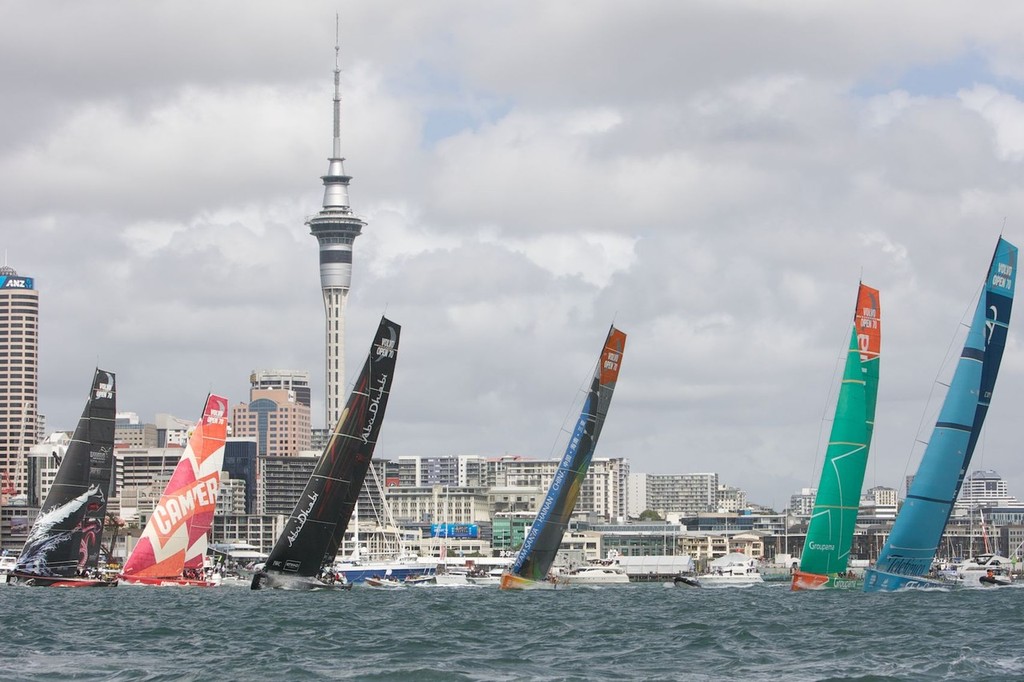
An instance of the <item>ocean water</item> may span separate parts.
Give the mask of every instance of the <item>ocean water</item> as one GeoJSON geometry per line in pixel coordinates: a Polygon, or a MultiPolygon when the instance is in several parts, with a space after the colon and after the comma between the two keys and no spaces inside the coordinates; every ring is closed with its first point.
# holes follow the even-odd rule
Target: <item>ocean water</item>
{"type": "Polygon", "coordinates": [[[784,583],[743,588],[698,589],[649,584],[527,592],[501,592],[495,588],[418,587],[385,591],[358,586],[349,592],[251,592],[247,587],[195,588],[118,587],[113,589],[53,589],[0,586],[4,638],[0,650],[0,679],[7,680],[513,680],[993,680],[1024,679],[1024,588],[871,594],[844,592],[791,593],[784,583]]]}

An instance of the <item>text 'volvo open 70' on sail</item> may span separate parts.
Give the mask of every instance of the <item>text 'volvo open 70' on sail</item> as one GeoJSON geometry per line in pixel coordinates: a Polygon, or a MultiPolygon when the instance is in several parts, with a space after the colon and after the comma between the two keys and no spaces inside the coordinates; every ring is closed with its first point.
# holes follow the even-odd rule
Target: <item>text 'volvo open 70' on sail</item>
{"type": "Polygon", "coordinates": [[[263,570],[254,574],[251,589],[274,588],[305,590],[338,587],[331,568],[352,514],[369,467],[381,426],[393,381],[399,342],[400,326],[383,317],[368,356],[325,449],[272,551],[263,570]]]}
{"type": "Polygon", "coordinates": [[[878,390],[881,332],[879,291],[860,283],[854,319],[833,421],[818,488],[798,571],[793,574],[792,589],[852,588],[861,586],[859,579],[846,573],[873,429],[878,390]]]}
{"type": "Polygon", "coordinates": [[[106,509],[113,482],[113,449],[116,407],[115,378],[113,373],[96,369],[86,405],[49,491],[34,523],[13,571],[8,575],[8,582],[40,586],[77,587],[111,586],[117,583],[101,574],[98,567],[106,509]]]}
{"type": "Polygon", "coordinates": [[[609,331],[582,410],[545,498],[512,566],[501,577],[500,589],[526,589],[554,585],[548,574],[559,548],[587,472],[610,405],[624,351],[626,334],[612,326],[609,331]]]}
{"type": "Polygon", "coordinates": [[[125,582],[150,585],[174,585],[213,586],[214,581],[204,573],[204,562],[207,546],[207,534],[212,524],[220,481],[227,430],[227,398],[211,394],[206,399],[202,417],[191,435],[171,477],[139,540],[124,566],[121,577],[125,582]]]}
{"type": "Polygon", "coordinates": [[[945,584],[928,576],[944,529],[961,487],[989,407],[1006,341],[1012,305],[1018,249],[1001,237],[997,244],[963,349],[938,418],[904,503],[875,565],[866,571],[864,591],[889,591],[909,587],[937,587],[945,584]]]}

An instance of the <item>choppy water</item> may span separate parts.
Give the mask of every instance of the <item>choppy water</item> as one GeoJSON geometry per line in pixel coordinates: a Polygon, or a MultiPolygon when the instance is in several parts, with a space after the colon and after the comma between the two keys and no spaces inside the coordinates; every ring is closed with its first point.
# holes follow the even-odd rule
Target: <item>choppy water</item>
{"type": "Polygon", "coordinates": [[[358,586],[350,592],[255,592],[237,586],[208,589],[127,587],[67,590],[0,586],[4,633],[0,651],[0,678],[7,680],[289,680],[338,679],[379,680],[833,680],[986,680],[1024,678],[1024,588],[865,595],[858,592],[792,593],[781,583],[742,589],[691,589],[638,584],[627,586],[510,593],[491,588],[414,588],[380,591],[358,586]]]}

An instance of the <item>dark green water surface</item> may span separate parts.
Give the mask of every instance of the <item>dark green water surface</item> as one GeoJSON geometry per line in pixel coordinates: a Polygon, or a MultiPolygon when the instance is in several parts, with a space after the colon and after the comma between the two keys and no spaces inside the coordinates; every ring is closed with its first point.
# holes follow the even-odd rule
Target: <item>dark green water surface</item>
{"type": "Polygon", "coordinates": [[[0,650],[0,680],[589,680],[987,680],[1024,679],[1024,588],[864,595],[858,592],[791,593],[782,583],[742,589],[698,589],[640,585],[510,593],[491,588],[411,588],[383,592],[358,586],[350,592],[254,592],[240,586],[209,589],[125,587],[110,589],[46,589],[0,586],[4,633],[0,650]]]}

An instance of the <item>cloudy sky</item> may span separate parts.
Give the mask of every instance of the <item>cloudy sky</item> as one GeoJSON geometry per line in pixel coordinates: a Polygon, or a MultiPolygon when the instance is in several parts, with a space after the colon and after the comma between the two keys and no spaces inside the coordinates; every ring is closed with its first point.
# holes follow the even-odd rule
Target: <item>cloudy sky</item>
{"type": "MultiPolygon", "coordinates": [[[[323,426],[323,316],[315,243],[303,221],[319,210],[330,148],[336,11],[341,12],[342,140],[354,208],[369,224],[356,242],[347,336],[348,380],[360,365],[382,312],[404,326],[398,369],[379,456],[458,454],[553,456],[611,322],[630,334],[619,383],[597,455],[629,457],[634,472],[671,473],[714,471],[758,502],[784,507],[791,493],[816,482],[839,359],[845,349],[858,279],[882,290],[882,383],[868,485],[897,485],[915,468],[935,414],[936,385],[962,344],[961,322],[973,306],[999,233],[1024,245],[1024,7],[1017,2],[957,3],[675,2],[258,2],[22,2],[0,1],[0,241],[10,266],[35,279],[41,296],[40,406],[50,429],[74,427],[95,364],[118,372],[120,407],[151,421],[159,411],[195,419],[209,390],[245,401],[253,368],[297,368],[312,372],[315,426],[323,426]]],[[[1016,321],[982,442],[971,468],[994,468],[1024,498],[1024,468],[1017,429],[1024,400],[1024,350],[1016,321]]]]}

